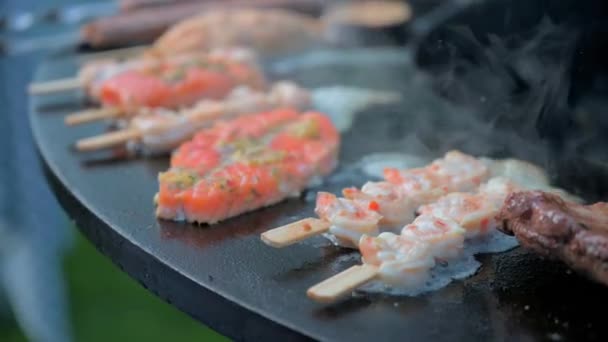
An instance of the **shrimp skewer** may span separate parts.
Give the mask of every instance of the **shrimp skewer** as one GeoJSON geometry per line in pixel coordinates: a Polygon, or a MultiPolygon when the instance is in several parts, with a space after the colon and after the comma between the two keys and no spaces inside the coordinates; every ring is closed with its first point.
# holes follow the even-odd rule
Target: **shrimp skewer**
{"type": "MultiPolygon", "coordinates": [[[[327,222],[325,231],[335,244],[347,247],[356,247],[362,234],[378,235],[379,231],[402,226],[412,221],[419,206],[431,202],[452,191],[467,191],[477,186],[488,177],[488,169],[484,164],[471,156],[453,150],[424,168],[404,170],[390,169],[385,170],[385,182],[368,182],[360,189],[350,188],[343,190],[344,198],[339,198],[330,194],[322,193],[318,194],[316,212],[321,220],[327,222]],[[374,219],[375,221],[361,225],[361,217],[374,219]]],[[[291,225],[291,235],[282,227],[263,233],[262,238],[269,245],[282,247],[301,240],[302,231],[291,225]]]]}
{"type": "MultiPolygon", "coordinates": [[[[402,226],[414,220],[416,210],[420,205],[433,202],[440,197],[452,191],[468,191],[477,187],[489,174],[486,166],[474,158],[457,151],[450,151],[442,158],[434,161],[425,168],[405,170],[388,169],[384,171],[386,182],[368,182],[358,191],[351,189],[345,190],[345,197],[357,201],[364,201],[367,205],[366,212],[375,211],[382,217],[376,227],[377,231],[402,226]]],[[[324,214],[323,203],[317,202],[317,213],[319,217],[333,223],[328,232],[334,235],[338,244],[357,247],[361,234],[345,234],[345,232],[361,232],[356,229],[356,217],[343,212],[324,214]],[[342,221],[337,221],[335,217],[340,217],[342,221]]]]}
{"type": "Polygon", "coordinates": [[[349,269],[309,289],[307,293],[311,299],[322,302],[332,302],[348,294],[357,287],[373,280],[379,280],[387,284],[405,289],[417,289],[428,280],[430,271],[438,260],[445,261],[455,259],[461,255],[464,247],[465,239],[488,233],[490,226],[496,227],[492,220],[500,208],[500,199],[504,200],[510,191],[517,187],[506,179],[493,179],[479,189],[478,194],[464,193],[452,193],[440,198],[437,202],[420,207],[420,214],[412,223],[405,226],[399,235],[389,232],[382,233],[376,237],[364,235],[360,238],[359,247],[364,265],[349,269]],[[346,281],[342,273],[350,275],[346,281]]]}
{"type": "Polygon", "coordinates": [[[373,91],[358,88],[340,87],[320,88],[313,90],[305,89],[292,82],[282,81],[273,84],[269,91],[259,91],[246,87],[236,88],[223,100],[202,100],[190,108],[179,110],[171,110],[163,108],[140,110],[135,116],[119,118],[118,123],[122,130],[83,139],[77,142],[76,147],[82,151],[91,151],[123,144],[132,152],[143,152],[144,155],[167,152],[189,138],[197,130],[207,127],[217,119],[227,119],[282,107],[289,107],[305,110],[313,108],[325,113],[332,113],[332,119],[337,128],[340,128],[340,120],[335,120],[338,115],[335,111],[335,98],[348,98],[352,106],[346,109],[348,113],[342,112],[345,116],[373,104],[383,104],[398,99],[398,94],[373,91]]]}
{"type": "Polygon", "coordinates": [[[376,280],[405,289],[418,287],[428,279],[428,273],[434,264],[430,259],[431,255],[435,261],[454,259],[461,255],[465,240],[483,236],[499,226],[495,218],[510,193],[529,188],[529,184],[520,184],[508,178],[499,176],[491,179],[480,187],[476,193],[454,192],[442,197],[433,203],[422,206],[418,211],[419,215],[412,224],[406,225],[399,235],[388,232],[382,233],[376,237],[363,235],[358,243],[364,265],[355,266],[310,288],[307,293],[310,298],[323,302],[334,301],[369,281],[376,280]]]}
{"type": "Polygon", "coordinates": [[[131,150],[142,150],[145,154],[160,153],[169,151],[188,139],[199,130],[210,126],[215,121],[221,119],[229,119],[283,107],[297,108],[302,110],[309,107],[310,97],[308,91],[290,82],[278,82],[267,92],[256,91],[248,88],[235,88],[224,100],[202,100],[192,107],[181,111],[176,111],[165,109],[150,109],[140,110],[136,116],[123,120],[122,124],[126,126],[121,132],[134,132],[134,136],[125,135],[123,140],[111,138],[120,133],[115,132],[79,140],[76,145],[79,150],[88,151],[106,148],[126,143],[131,150]]]}
{"type": "Polygon", "coordinates": [[[430,270],[436,265],[437,261],[444,261],[453,259],[460,255],[464,240],[464,229],[453,220],[439,218],[430,215],[419,217],[412,223],[403,228],[401,235],[385,232],[375,237],[365,235],[360,238],[359,246],[364,264],[352,267],[312,287],[307,291],[307,295],[313,300],[321,302],[332,302],[350,293],[358,287],[373,280],[380,280],[387,284],[406,289],[414,289],[423,285],[430,278],[430,270]]]}

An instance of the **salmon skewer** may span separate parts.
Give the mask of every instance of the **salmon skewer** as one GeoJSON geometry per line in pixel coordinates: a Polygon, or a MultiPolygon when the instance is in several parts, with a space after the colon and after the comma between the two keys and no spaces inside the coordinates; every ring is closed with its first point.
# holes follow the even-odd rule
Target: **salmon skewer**
{"type": "MultiPolygon", "coordinates": [[[[445,194],[455,191],[471,191],[489,176],[488,168],[477,159],[457,151],[451,151],[442,158],[435,161],[423,168],[405,170],[387,169],[384,173],[386,181],[380,182],[368,182],[361,189],[351,188],[343,190],[344,198],[339,198],[335,195],[322,192],[318,194],[316,212],[320,219],[305,219],[300,223],[315,224],[319,229],[315,234],[328,233],[334,243],[347,247],[356,247],[362,234],[377,235],[381,230],[394,229],[412,221],[419,206],[436,200],[445,194]]],[[[305,232],[295,224],[288,227],[279,227],[262,234],[262,239],[268,244],[275,247],[283,247],[311,236],[310,232],[305,232]]]]}
{"type": "Polygon", "coordinates": [[[81,68],[76,77],[69,79],[63,79],[51,81],[47,83],[38,83],[30,85],[29,92],[32,94],[43,94],[61,91],[84,89],[91,98],[97,99],[100,85],[107,80],[117,75],[130,71],[144,71],[168,65],[176,65],[191,64],[208,58],[213,59],[226,59],[248,64],[253,65],[257,64],[255,54],[250,50],[240,47],[230,47],[228,48],[220,48],[202,52],[198,51],[180,54],[176,54],[164,56],[136,56],[126,59],[106,57],[87,61],[81,68]]]}
{"type": "Polygon", "coordinates": [[[328,174],[335,168],[339,142],[339,134],[328,118],[321,114],[310,112],[299,115],[294,110],[278,110],[253,116],[240,118],[230,122],[219,123],[211,129],[204,130],[179,148],[172,157],[170,170],[159,175],[159,191],[156,197],[157,208],[156,213],[159,218],[211,224],[253,210],[276,203],[288,197],[297,195],[314,179],[328,174]]]}
{"type": "Polygon", "coordinates": [[[120,120],[122,130],[84,139],[77,142],[76,147],[81,151],[91,151],[126,144],[133,151],[142,151],[147,154],[168,152],[190,138],[199,130],[208,127],[217,120],[221,119],[225,120],[270,110],[276,108],[288,107],[303,110],[309,108],[311,101],[309,91],[290,82],[276,82],[268,92],[257,91],[247,87],[235,88],[224,100],[204,100],[200,101],[192,107],[181,110],[172,110],[161,108],[139,110],[136,116],[120,120]]]}
{"type": "MultiPolygon", "coordinates": [[[[194,16],[180,22],[170,28],[161,36],[134,59],[135,63],[126,62],[126,64],[138,64],[142,61],[152,61],[162,59],[172,58],[177,55],[192,54],[204,54],[219,49],[238,47],[246,47],[259,52],[285,52],[295,49],[304,48],[323,42],[324,24],[316,18],[286,10],[275,9],[232,8],[230,9],[217,9],[199,14],[193,12],[194,16]]],[[[98,75],[97,72],[90,73],[84,70],[78,77],[69,79],[57,80],[46,83],[31,84],[29,90],[30,94],[42,94],[76,89],[87,87],[92,75],[98,75]]],[[[100,63],[92,63],[93,69],[101,65],[107,64],[107,60],[100,63]]],[[[115,60],[110,60],[111,64],[115,64],[115,60]]]]}
{"type": "Polygon", "coordinates": [[[179,55],[163,58],[140,58],[122,62],[111,60],[94,61],[82,68],[77,82],[83,86],[90,97],[102,105],[101,109],[90,109],[68,115],[65,119],[66,124],[73,125],[86,123],[94,121],[134,115],[139,109],[163,107],[175,109],[190,106],[204,98],[211,99],[221,99],[237,87],[246,86],[255,89],[263,89],[265,85],[264,78],[257,66],[254,56],[249,50],[237,48],[215,50],[208,53],[195,53],[179,55]]]}
{"type": "MultiPolygon", "coordinates": [[[[174,109],[190,106],[202,99],[221,99],[238,86],[248,86],[254,89],[260,89],[264,87],[264,81],[263,77],[257,68],[250,64],[218,54],[192,58],[175,58],[157,63],[146,63],[146,68],[135,68],[119,72],[90,86],[89,95],[99,101],[104,108],[111,108],[123,115],[131,114],[142,108],[156,108],[161,107],[174,109]]],[[[67,124],[82,123],[82,119],[78,120],[82,115],[74,114],[65,119],[67,124]]]]}
{"type": "MultiPolygon", "coordinates": [[[[41,82],[30,83],[28,89],[28,93],[32,95],[41,95],[83,89],[87,90],[93,82],[106,78],[114,73],[114,71],[125,70],[141,65],[144,61],[136,56],[144,50],[141,46],[137,46],[94,53],[84,54],[80,56],[79,60],[86,61],[76,76],[41,82]]],[[[152,61],[152,59],[146,59],[146,63],[152,61]]]]}
{"type": "Polygon", "coordinates": [[[148,108],[162,107],[167,108],[177,108],[191,105],[202,98],[221,99],[237,86],[247,85],[255,89],[262,87],[262,77],[257,71],[246,64],[225,58],[211,57],[174,63],[170,61],[142,70],[130,70],[111,77],[100,84],[97,95],[102,105],[117,107],[128,113],[143,107],[148,108]]]}

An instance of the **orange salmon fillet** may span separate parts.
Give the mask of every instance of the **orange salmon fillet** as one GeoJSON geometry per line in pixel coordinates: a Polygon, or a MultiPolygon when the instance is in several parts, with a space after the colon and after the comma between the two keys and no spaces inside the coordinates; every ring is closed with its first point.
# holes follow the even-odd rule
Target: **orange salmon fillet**
{"type": "Polygon", "coordinates": [[[175,109],[192,105],[202,99],[223,99],[230,91],[239,86],[249,86],[253,88],[259,88],[264,84],[263,75],[253,66],[243,62],[221,58],[202,57],[188,63],[175,63],[167,62],[142,70],[131,70],[120,73],[102,82],[99,88],[99,101],[105,106],[118,107],[128,112],[137,110],[141,108],[152,108],[161,107],[175,109]]]}
{"type": "Polygon", "coordinates": [[[293,110],[283,109],[221,123],[199,133],[190,141],[182,145],[173,155],[170,170],[159,175],[159,191],[156,197],[158,218],[211,224],[250,211],[279,202],[291,196],[296,196],[316,178],[329,174],[336,166],[340,140],[339,134],[329,119],[320,113],[310,112],[298,115],[293,110]]]}

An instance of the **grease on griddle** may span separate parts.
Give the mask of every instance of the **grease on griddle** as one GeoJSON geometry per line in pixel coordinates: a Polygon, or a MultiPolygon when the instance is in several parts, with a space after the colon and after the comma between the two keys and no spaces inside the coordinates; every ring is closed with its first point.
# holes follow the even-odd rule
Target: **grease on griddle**
{"type": "Polygon", "coordinates": [[[494,230],[493,232],[485,236],[467,240],[464,245],[464,251],[462,256],[457,259],[439,264],[432,269],[430,273],[430,279],[423,285],[419,287],[408,289],[399,288],[390,286],[378,281],[370,283],[359,289],[359,291],[367,293],[386,293],[391,295],[406,296],[416,296],[443,288],[456,280],[461,280],[473,276],[483,266],[480,262],[476,260],[475,256],[480,254],[505,252],[516,247],[518,244],[515,238],[494,230]]]}

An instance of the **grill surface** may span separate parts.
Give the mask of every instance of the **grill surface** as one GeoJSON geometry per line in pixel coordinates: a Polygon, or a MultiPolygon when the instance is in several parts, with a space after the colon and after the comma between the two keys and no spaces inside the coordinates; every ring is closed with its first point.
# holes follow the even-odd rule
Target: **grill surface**
{"type": "MultiPolygon", "coordinates": [[[[32,99],[30,115],[34,133],[48,172],[48,177],[61,203],[87,237],[122,269],[155,294],[220,332],[235,339],[290,338],[333,340],[401,340],[468,341],[545,339],[590,340],[608,340],[608,332],[603,326],[603,316],[594,314],[608,305],[608,290],[569,271],[559,263],[543,260],[520,249],[501,254],[481,256],[483,266],[477,275],[427,295],[411,298],[360,295],[335,305],[320,305],[309,300],[304,293],[308,287],[358,262],[356,253],[340,250],[317,238],[283,250],[270,248],[260,241],[259,234],[265,230],[311,215],[314,204],[304,196],[209,227],[156,221],[152,199],[157,187],[156,174],[168,166],[167,158],[124,160],[111,151],[83,156],[70,147],[76,139],[99,133],[104,125],[68,128],[62,123],[64,115],[83,106],[82,100],[73,93],[32,99]]],[[[403,59],[388,63],[376,63],[371,66],[349,65],[345,57],[342,63],[311,68],[299,67],[274,76],[294,79],[309,87],[343,84],[401,90],[405,97],[401,104],[375,108],[359,115],[350,130],[344,134],[340,170],[318,189],[336,191],[347,185],[361,185],[368,179],[351,169],[363,155],[375,152],[418,152],[433,157],[450,148],[460,148],[467,152],[499,154],[504,148],[499,141],[482,152],[469,125],[448,125],[438,119],[447,114],[456,117],[467,114],[446,104],[413,80],[420,78],[412,70],[407,51],[402,51],[403,59]],[[456,139],[469,131],[466,139],[456,139]]],[[[74,61],[64,57],[61,61],[49,62],[38,71],[38,81],[73,74],[76,69],[74,61]]]]}

